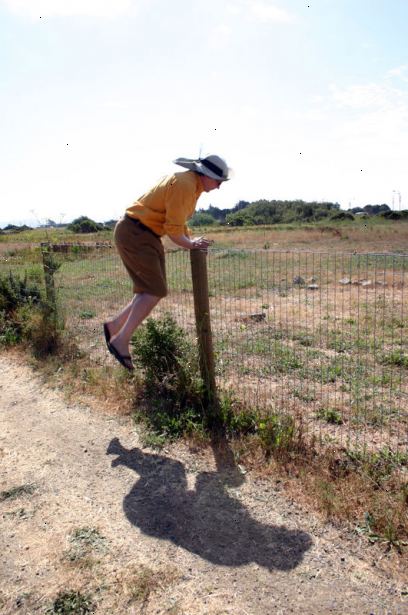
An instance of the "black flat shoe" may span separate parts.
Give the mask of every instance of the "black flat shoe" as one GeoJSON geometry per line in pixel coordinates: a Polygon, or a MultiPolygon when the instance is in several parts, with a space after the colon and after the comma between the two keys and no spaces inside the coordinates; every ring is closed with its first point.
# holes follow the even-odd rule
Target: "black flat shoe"
{"type": "Polygon", "coordinates": [[[111,353],[123,367],[130,371],[134,371],[134,368],[131,357],[130,355],[124,355],[120,354],[118,350],[109,342],[108,344],[108,348],[111,353]]]}

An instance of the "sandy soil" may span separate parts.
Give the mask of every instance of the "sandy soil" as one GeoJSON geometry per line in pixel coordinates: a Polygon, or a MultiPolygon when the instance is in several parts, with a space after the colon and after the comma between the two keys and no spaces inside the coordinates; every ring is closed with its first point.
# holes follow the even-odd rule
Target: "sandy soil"
{"type": "Polygon", "coordinates": [[[306,513],[266,479],[260,479],[231,466],[220,452],[191,451],[179,444],[157,452],[142,447],[140,437],[128,418],[111,417],[82,405],[67,405],[61,392],[49,390],[38,375],[11,354],[0,354],[0,507],[2,530],[0,534],[0,613],[44,613],[60,591],[77,590],[91,595],[97,613],[121,614],[220,615],[258,615],[295,613],[318,614],[332,613],[351,614],[408,613],[407,587],[385,572],[378,560],[380,550],[306,513]],[[72,539],[74,532],[84,535],[86,527],[96,539],[85,547],[72,539]],[[32,487],[14,498],[8,496],[13,488],[25,485],[32,487]]]}

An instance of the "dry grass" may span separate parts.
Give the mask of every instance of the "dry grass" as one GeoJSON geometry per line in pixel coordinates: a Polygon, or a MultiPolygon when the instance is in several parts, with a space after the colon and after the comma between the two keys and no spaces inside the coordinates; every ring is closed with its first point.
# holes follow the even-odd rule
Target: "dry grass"
{"type": "Polygon", "coordinates": [[[118,575],[114,583],[119,594],[125,599],[129,605],[136,603],[139,607],[142,614],[148,602],[156,595],[159,594],[176,582],[180,576],[179,572],[173,567],[169,566],[154,569],[143,565],[136,566],[134,565],[129,567],[118,575]]]}
{"type": "Polygon", "coordinates": [[[323,450],[317,450],[309,444],[298,442],[296,449],[275,451],[266,464],[257,436],[248,439],[232,442],[235,458],[248,469],[252,469],[254,476],[267,478],[284,491],[286,496],[299,502],[307,509],[318,514],[324,519],[351,529],[355,534],[372,543],[378,544],[383,553],[390,552],[394,554],[392,566],[402,572],[408,563],[408,456],[403,467],[389,461],[387,454],[358,459],[352,457],[344,450],[332,448],[323,450]]]}
{"type": "MultiPolygon", "coordinates": [[[[357,249],[360,253],[373,252],[405,253],[408,245],[408,220],[388,221],[381,219],[364,219],[351,222],[324,222],[313,225],[282,225],[251,227],[213,227],[193,229],[194,236],[204,234],[215,241],[215,247],[260,248],[303,250],[338,252],[353,252],[357,249]]],[[[0,236],[0,255],[35,246],[47,240],[53,243],[108,242],[112,240],[112,230],[94,234],[74,234],[62,229],[45,230],[36,229],[26,233],[0,236]]],[[[165,237],[165,246],[174,249],[174,245],[165,237]]]]}
{"type": "MultiPolygon", "coordinates": [[[[24,355],[35,369],[40,372],[49,386],[63,391],[68,402],[83,403],[102,413],[114,416],[128,416],[132,413],[135,397],[138,389],[137,378],[132,378],[126,370],[122,369],[115,364],[109,366],[97,364],[88,356],[83,353],[79,353],[76,347],[70,342],[69,349],[62,347],[59,354],[40,360],[35,359],[31,356],[24,355]]],[[[21,355],[18,351],[14,351],[13,355],[21,355]]]]}
{"type": "MultiPolygon", "coordinates": [[[[359,253],[373,252],[378,253],[386,252],[397,253],[406,253],[408,242],[408,222],[400,221],[396,223],[373,220],[357,220],[351,223],[336,224],[332,223],[311,226],[307,225],[299,226],[272,226],[229,228],[220,227],[214,231],[210,226],[206,231],[206,236],[214,240],[216,247],[256,248],[325,251],[332,252],[353,252],[357,249],[359,253]]],[[[201,234],[200,229],[196,229],[194,233],[201,234]]]]}

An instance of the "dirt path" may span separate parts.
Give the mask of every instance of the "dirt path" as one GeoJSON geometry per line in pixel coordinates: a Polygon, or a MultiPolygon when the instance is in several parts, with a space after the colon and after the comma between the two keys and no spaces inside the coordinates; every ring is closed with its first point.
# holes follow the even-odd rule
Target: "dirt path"
{"type": "Polygon", "coordinates": [[[346,535],[303,512],[266,481],[217,469],[212,456],[193,454],[179,446],[156,453],[141,446],[130,420],[108,417],[86,407],[67,405],[59,392],[49,390],[29,367],[19,364],[10,354],[1,354],[0,361],[0,492],[1,533],[0,538],[0,613],[44,613],[60,591],[78,590],[91,595],[97,613],[126,614],[134,613],[183,615],[226,614],[243,615],[301,613],[319,614],[330,613],[353,614],[408,613],[401,586],[391,580],[375,566],[374,553],[346,535]],[[31,485],[13,495],[12,488],[31,485]]]}

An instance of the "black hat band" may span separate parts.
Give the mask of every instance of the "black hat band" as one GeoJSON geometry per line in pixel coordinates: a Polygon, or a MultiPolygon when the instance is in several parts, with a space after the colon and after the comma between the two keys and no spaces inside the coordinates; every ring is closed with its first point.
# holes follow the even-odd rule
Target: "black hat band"
{"type": "Polygon", "coordinates": [[[206,159],[199,159],[202,165],[217,175],[222,179],[224,178],[224,171],[219,167],[208,160],[206,159]]]}

